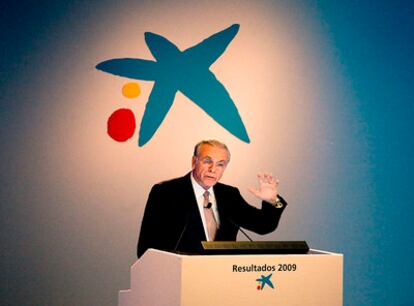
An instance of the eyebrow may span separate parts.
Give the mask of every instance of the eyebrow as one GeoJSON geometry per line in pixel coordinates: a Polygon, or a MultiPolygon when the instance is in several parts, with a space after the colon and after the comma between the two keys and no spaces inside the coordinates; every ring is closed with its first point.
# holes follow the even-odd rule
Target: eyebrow
{"type": "MultiPolygon", "coordinates": [[[[213,158],[209,156],[206,156],[201,159],[207,159],[207,158],[211,160],[213,160],[213,158]]],[[[220,161],[216,161],[219,162],[227,162],[227,160],[218,160],[220,161]]]]}

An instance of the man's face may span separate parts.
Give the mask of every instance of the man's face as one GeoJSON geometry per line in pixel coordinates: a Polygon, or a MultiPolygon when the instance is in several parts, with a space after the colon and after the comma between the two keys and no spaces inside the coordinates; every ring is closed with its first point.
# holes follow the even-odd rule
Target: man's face
{"type": "Polygon", "coordinates": [[[227,150],[223,148],[213,146],[206,144],[201,145],[201,146],[197,157],[193,156],[192,161],[193,176],[198,183],[205,189],[207,190],[218,182],[222,176],[227,165],[229,157],[227,150]]]}

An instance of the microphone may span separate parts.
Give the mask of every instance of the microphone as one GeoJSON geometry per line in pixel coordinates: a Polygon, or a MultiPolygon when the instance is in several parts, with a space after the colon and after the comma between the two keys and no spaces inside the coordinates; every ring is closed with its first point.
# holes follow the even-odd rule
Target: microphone
{"type": "Polygon", "coordinates": [[[245,237],[247,237],[249,241],[253,242],[253,241],[241,227],[239,227],[239,229],[245,237]]]}
{"type": "Polygon", "coordinates": [[[190,217],[190,213],[187,213],[185,227],[184,225],[183,229],[180,234],[179,239],[178,239],[176,244],[174,248],[174,252],[177,252],[177,249],[183,237],[183,235],[186,230],[188,226],[190,217]]]}
{"type": "Polygon", "coordinates": [[[230,218],[227,217],[227,221],[228,219],[232,224],[238,228],[239,231],[240,229],[240,231],[249,241],[253,242],[253,241],[245,231],[230,218]]]}
{"type": "MultiPolygon", "coordinates": [[[[228,218],[227,219],[235,226],[236,226],[249,241],[253,242],[253,241],[241,227],[235,223],[232,219],[228,218]]],[[[209,209],[212,207],[212,203],[210,202],[205,206],[203,206],[204,208],[209,209]]]]}

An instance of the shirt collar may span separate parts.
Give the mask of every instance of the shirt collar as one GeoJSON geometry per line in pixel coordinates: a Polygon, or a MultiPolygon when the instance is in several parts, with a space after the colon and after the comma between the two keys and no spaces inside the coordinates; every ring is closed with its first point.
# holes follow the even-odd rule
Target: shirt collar
{"type": "MultiPolygon", "coordinates": [[[[193,188],[196,198],[198,198],[202,196],[206,190],[198,183],[193,176],[193,175],[192,171],[190,175],[193,188]]],[[[213,188],[211,187],[206,191],[209,191],[210,195],[213,195],[213,188]]]]}

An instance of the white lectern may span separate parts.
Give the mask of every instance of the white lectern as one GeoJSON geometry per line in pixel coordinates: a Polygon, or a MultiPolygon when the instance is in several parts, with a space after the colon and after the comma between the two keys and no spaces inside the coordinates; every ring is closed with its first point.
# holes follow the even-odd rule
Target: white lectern
{"type": "Polygon", "coordinates": [[[343,255],[310,249],[309,254],[297,255],[181,255],[153,249],[149,249],[131,268],[131,289],[119,291],[119,306],[228,306],[261,305],[265,306],[274,305],[288,306],[292,305],[305,306],[342,306],[343,278],[343,255]]]}

